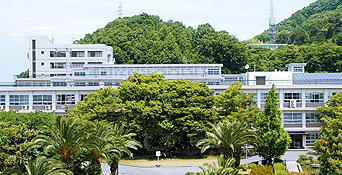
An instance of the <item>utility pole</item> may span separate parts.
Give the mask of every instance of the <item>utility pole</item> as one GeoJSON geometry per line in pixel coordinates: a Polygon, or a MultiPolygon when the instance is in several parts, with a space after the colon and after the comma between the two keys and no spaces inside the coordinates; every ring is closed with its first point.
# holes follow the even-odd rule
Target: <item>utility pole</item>
{"type": "Polygon", "coordinates": [[[275,14],[273,4],[274,6],[273,1],[274,0],[271,0],[270,3],[270,11],[269,26],[269,41],[270,43],[275,41],[276,39],[276,25],[275,14]]]}

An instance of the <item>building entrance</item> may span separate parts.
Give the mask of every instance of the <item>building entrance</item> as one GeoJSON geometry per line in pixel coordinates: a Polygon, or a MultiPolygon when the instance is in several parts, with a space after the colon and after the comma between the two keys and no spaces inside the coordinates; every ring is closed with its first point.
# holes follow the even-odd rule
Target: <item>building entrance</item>
{"type": "Polygon", "coordinates": [[[291,139],[292,139],[292,143],[290,143],[290,149],[303,149],[303,135],[290,135],[291,139]]]}

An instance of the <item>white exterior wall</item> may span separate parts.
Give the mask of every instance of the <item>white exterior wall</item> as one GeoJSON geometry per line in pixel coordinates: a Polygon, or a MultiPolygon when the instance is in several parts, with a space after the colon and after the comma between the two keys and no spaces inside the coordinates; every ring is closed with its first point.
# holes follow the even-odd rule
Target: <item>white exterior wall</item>
{"type": "Polygon", "coordinates": [[[113,53],[113,49],[109,46],[102,44],[74,44],[56,45],[52,45],[52,42],[45,36],[39,36],[35,37],[30,37],[29,40],[30,44],[29,51],[29,60],[30,64],[29,69],[29,75],[32,79],[33,75],[33,70],[32,63],[34,62],[33,57],[33,51],[35,51],[36,57],[36,78],[43,77],[50,77],[50,74],[67,74],[67,70],[70,75],[72,73],[71,68],[72,62],[84,62],[85,65],[91,62],[100,62],[103,64],[114,64],[113,53]],[[70,66],[65,68],[53,69],[50,68],[50,63],[55,63],[58,62],[62,62],[70,63],[70,66]],[[50,51],[56,52],[54,51],[64,51],[66,55],[65,57],[50,57],[50,51]],[[88,57],[88,51],[102,51],[102,57],[88,57]],[[84,51],[84,57],[71,57],[71,53],[68,51],[84,51]],[[35,40],[36,44],[36,49],[32,49],[32,40],[35,40]]]}
{"type": "Polygon", "coordinates": [[[250,72],[246,73],[246,80],[248,81],[248,85],[256,85],[256,77],[265,77],[265,85],[273,85],[271,84],[280,85],[292,85],[293,83],[293,72],[278,71],[276,72],[250,72]]]}

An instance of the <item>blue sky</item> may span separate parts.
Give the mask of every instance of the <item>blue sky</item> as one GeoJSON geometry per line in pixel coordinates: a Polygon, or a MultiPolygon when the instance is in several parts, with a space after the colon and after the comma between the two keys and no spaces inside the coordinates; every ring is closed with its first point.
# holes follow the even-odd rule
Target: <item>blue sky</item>
{"type": "MultiPolygon", "coordinates": [[[[53,0],[0,0],[1,7],[0,14],[0,58],[1,62],[0,67],[0,82],[8,82],[13,81],[13,75],[18,74],[23,71],[28,69],[29,63],[27,58],[28,48],[28,36],[40,35],[50,36],[54,34],[55,44],[70,44],[75,40],[83,37],[87,33],[91,33],[97,29],[101,28],[118,17],[118,6],[121,1],[123,16],[131,16],[140,14],[145,12],[151,15],[157,15],[164,21],[172,20],[176,21],[180,21],[187,26],[191,26],[195,28],[200,24],[210,23],[217,30],[224,30],[235,36],[241,41],[253,38],[256,35],[268,28],[269,8],[270,0],[203,0],[121,0],[53,0]]],[[[274,0],[275,17],[277,23],[287,18],[292,14],[315,1],[313,0],[274,0]]]]}

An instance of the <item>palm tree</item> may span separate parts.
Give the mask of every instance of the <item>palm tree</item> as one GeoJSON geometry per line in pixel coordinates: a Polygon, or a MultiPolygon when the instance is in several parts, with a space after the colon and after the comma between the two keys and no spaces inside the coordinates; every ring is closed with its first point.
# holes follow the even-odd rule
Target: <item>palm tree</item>
{"type": "Polygon", "coordinates": [[[103,122],[96,123],[96,129],[93,134],[89,135],[89,141],[86,147],[88,148],[88,156],[89,154],[91,164],[96,166],[100,166],[100,159],[104,159],[110,162],[111,171],[112,173],[116,172],[117,168],[115,168],[118,160],[111,160],[115,157],[117,158],[125,153],[130,154],[129,148],[136,149],[142,146],[140,143],[130,137],[135,136],[134,133],[125,134],[124,129],[124,125],[119,126],[117,125],[111,126],[103,122]],[[117,156],[113,156],[114,153],[117,156]]]}
{"type": "Polygon", "coordinates": [[[51,150],[55,153],[62,156],[62,162],[65,163],[65,168],[70,170],[73,164],[72,161],[71,156],[80,151],[84,144],[84,140],[85,136],[92,131],[94,127],[88,123],[80,122],[79,119],[74,119],[70,118],[66,119],[61,116],[56,117],[56,122],[54,126],[44,126],[48,131],[38,135],[32,140],[33,144],[31,145],[29,149],[31,148],[44,146],[44,150],[47,151],[51,150]]]}
{"type": "Polygon", "coordinates": [[[217,158],[218,162],[217,165],[214,161],[212,164],[206,163],[199,167],[201,170],[201,171],[196,173],[190,172],[186,173],[186,175],[234,175],[238,173],[238,171],[235,167],[234,169],[235,163],[235,159],[233,158],[225,159],[224,160],[223,155],[222,155],[217,158]]]}
{"type": "MultiPolygon", "coordinates": [[[[65,169],[63,169],[65,164],[60,161],[53,159],[49,159],[43,156],[40,157],[39,157],[33,162],[27,162],[29,163],[25,165],[26,169],[28,175],[72,175],[74,174],[70,171],[65,169]]],[[[0,175],[23,175],[25,174],[19,171],[20,170],[13,169],[7,169],[0,175]]]]}
{"type": "Polygon", "coordinates": [[[223,159],[227,159],[231,157],[235,158],[236,162],[235,163],[235,167],[238,167],[240,163],[240,157],[242,152],[242,148],[245,147],[245,144],[254,142],[256,137],[254,132],[253,134],[250,127],[248,127],[246,123],[241,122],[237,121],[230,122],[224,120],[224,121],[220,122],[216,125],[209,123],[214,130],[211,132],[206,132],[206,138],[201,140],[197,143],[196,147],[202,146],[201,151],[203,154],[207,149],[212,148],[216,148],[220,150],[223,155],[223,159]]]}

